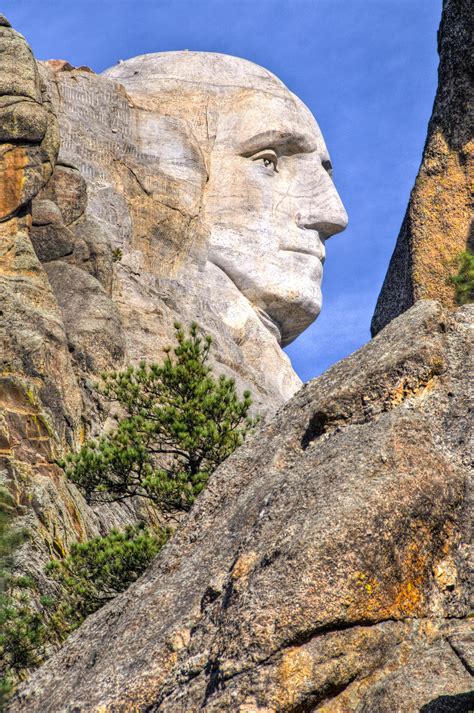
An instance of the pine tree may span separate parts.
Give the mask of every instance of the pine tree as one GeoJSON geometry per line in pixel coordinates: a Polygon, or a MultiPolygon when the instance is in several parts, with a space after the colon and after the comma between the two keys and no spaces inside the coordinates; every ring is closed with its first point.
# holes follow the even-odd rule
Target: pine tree
{"type": "Polygon", "coordinates": [[[44,609],[47,603],[45,598],[40,599],[36,608],[32,605],[32,596],[35,586],[34,581],[28,577],[14,575],[15,552],[25,539],[26,533],[15,525],[16,508],[12,497],[4,486],[0,484],[0,711],[3,709],[15,685],[22,676],[25,670],[36,665],[41,661],[44,654],[46,639],[46,630],[43,619],[44,609]]]}
{"type": "Polygon", "coordinates": [[[52,616],[52,622],[57,630],[57,634],[61,639],[79,626],[86,617],[97,610],[127,588],[142,574],[168,539],[169,531],[164,529],[157,533],[140,525],[129,526],[122,532],[114,530],[106,536],[98,536],[82,543],[73,543],[69,555],[63,559],[50,561],[46,571],[60,584],[62,592],[60,600],[55,603],[55,610],[52,616]]]}
{"type": "Polygon", "coordinates": [[[167,511],[188,510],[216,467],[240,445],[257,420],[248,416],[251,400],[250,393],[246,390],[241,401],[237,396],[234,381],[222,375],[216,379],[208,362],[212,340],[208,335],[202,339],[194,322],[187,337],[180,324],[175,323],[177,347],[164,349],[166,356],[162,365],[141,363],[137,368],[130,367],[123,371],[103,374],[102,394],[120,405],[127,415],[120,420],[115,432],[85,444],[77,454],[71,454],[63,465],[68,477],[82,489],[89,502],[117,501],[134,496],[149,498],[162,509],[167,511]]]}

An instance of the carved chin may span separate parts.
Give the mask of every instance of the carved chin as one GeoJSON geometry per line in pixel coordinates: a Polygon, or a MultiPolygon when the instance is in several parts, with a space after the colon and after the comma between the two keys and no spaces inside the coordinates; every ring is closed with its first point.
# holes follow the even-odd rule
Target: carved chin
{"type": "Polygon", "coordinates": [[[266,323],[265,325],[276,337],[282,347],[285,347],[295,339],[317,319],[321,310],[321,293],[318,287],[317,291],[318,295],[308,299],[303,299],[300,301],[293,301],[289,300],[277,310],[264,311],[268,321],[273,325],[273,329],[278,328],[278,336],[266,323]]]}
{"type": "Polygon", "coordinates": [[[322,304],[321,283],[322,270],[319,263],[319,269],[318,274],[307,275],[301,274],[297,287],[294,280],[282,281],[273,287],[267,284],[266,289],[256,294],[255,291],[242,289],[240,290],[252,305],[261,321],[268,330],[277,340],[282,347],[286,346],[299,336],[306,329],[313,323],[320,313],[322,304]]]}
{"type": "Polygon", "coordinates": [[[285,347],[301,334],[316,319],[320,312],[322,299],[320,286],[322,274],[322,265],[317,259],[315,265],[309,274],[300,274],[297,285],[295,280],[285,280],[286,275],[282,275],[281,281],[272,285],[267,283],[258,285],[235,269],[222,261],[209,260],[234,286],[252,307],[262,324],[281,346],[285,347]]]}

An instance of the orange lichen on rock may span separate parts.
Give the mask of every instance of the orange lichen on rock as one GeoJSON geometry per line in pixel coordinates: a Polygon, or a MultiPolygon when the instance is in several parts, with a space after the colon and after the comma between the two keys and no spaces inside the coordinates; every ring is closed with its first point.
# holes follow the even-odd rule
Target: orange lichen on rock
{"type": "Polygon", "coordinates": [[[298,702],[301,696],[312,682],[313,674],[313,658],[309,652],[305,651],[303,647],[292,647],[284,652],[275,679],[277,686],[277,691],[276,710],[286,710],[291,708],[294,704],[298,702]]]}
{"type": "MultiPolygon", "coordinates": [[[[372,572],[356,571],[351,576],[354,595],[347,600],[348,615],[356,620],[384,621],[390,619],[401,620],[414,617],[423,617],[426,595],[429,590],[427,584],[431,576],[440,577],[441,565],[435,565],[430,554],[431,543],[437,539],[440,543],[440,551],[448,550],[452,539],[451,524],[447,523],[443,532],[435,535],[425,523],[416,523],[412,525],[413,534],[404,546],[400,545],[397,555],[397,574],[388,570],[375,576],[372,572]]],[[[449,583],[454,578],[450,571],[449,583]]]]}
{"type": "Polygon", "coordinates": [[[23,202],[22,196],[26,178],[26,171],[28,164],[28,156],[25,148],[21,147],[17,147],[9,144],[3,144],[0,148],[0,218],[4,218],[12,215],[23,202]]]}
{"type": "Polygon", "coordinates": [[[235,564],[233,568],[232,574],[232,578],[235,580],[242,578],[249,574],[259,556],[256,552],[251,551],[240,555],[235,564]]]}
{"type": "Polygon", "coordinates": [[[437,129],[431,137],[425,153],[425,158],[419,173],[410,201],[411,228],[412,232],[413,287],[415,299],[436,299],[451,307],[456,307],[454,286],[447,278],[456,271],[455,259],[459,253],[466,249],[472,214],[469,180],[469,159],[461,165],[461,157],[468,157],[472,154],[473,142],[468,143],[459,151],[452,151],[441,129],[437,129]]]}
{"type": "Polygon", "coordinates": [[[438,35],[438,43],[440,58],[438,87],[421,164],[374,314],[371,327],[373,337],[392,320],[421,299],[436,299],[449,308],[457,307],[455,288],[450,279],[457,271],[457,257],[473,245],[472,218],[472,182],[474,147],[470,106],[472,102],[471,56],[467,50],[471,40],[471,6],[464,0],[447,4],[438,35]]]}

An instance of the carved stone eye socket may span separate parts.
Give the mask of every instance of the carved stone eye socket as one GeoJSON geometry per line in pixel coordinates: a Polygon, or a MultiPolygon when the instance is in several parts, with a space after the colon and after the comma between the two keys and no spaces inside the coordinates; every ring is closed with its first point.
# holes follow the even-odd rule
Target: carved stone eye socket
{"type": "Polygon", "coordinates": [[[266,168],[273,167],[274,172],[278,172],[277,166],[278,164],[278,156],[272,149],[266,149],[259,152],[251,157],[252,161],[261,161],[266,168]]]}
{"type": "Polygon", "coordinates": [[[330,160],[328,159],[323,159],[322,161],[322,165],[323,167],[332,178],[333,171],[332,164],[330,160]]]}

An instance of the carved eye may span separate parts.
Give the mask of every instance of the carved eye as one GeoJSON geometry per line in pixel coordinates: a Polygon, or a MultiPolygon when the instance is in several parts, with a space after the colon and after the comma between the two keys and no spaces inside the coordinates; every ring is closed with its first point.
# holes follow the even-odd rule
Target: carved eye
{"type": "Polygon", "coordinates": [[[252,161],[261,161],[266,168],[273,167],[273,171],[278,172],[277,166],[278,164],[278,156],[273,150],[269,149],[265,149],[252,156],[252,161]]]}

